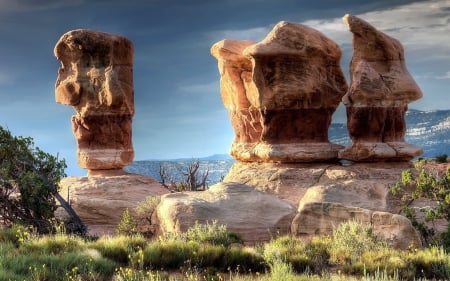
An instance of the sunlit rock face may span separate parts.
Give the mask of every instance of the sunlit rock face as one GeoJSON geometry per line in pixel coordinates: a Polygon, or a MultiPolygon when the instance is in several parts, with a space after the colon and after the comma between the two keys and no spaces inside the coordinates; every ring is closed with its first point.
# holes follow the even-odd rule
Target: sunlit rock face
{"type": "Polygon", "coordinates": [[[133,161],[134,153],[132,142],[132,119],[134,112],[133,72],[133,47],[132,42],[125,38],[116,35],[90,30],[79,29],[68,32],[61,37],[54,48],[54,54],[61,63],[55,87],[55,97],[57,102],[66,105],[72,105],[76,112],[72,119],[72,129],[77,141],[78,163],[80,167],[91,170],[120,169],[133,161]]]}
{"type": "Polygon", "coordinates": [[[212,55],[218,59],[218,66],[221,77],[220,82],[220,91],[223,103],[229,114],[232,126],[235,133],[235,138],[231,149],[230,154],[237,159],[247,159],[250,155],[246,156],[246,151],[250,151],[253,146],[260,141],[262,129],[260,111],[250,103],[249,97],[254,97],[257,90],[252,79],[252,65],[250,59],[243,55],[243,50],[247,47],[257,42],[251,41],[227,40],[229,39],[218,42],[212,46],[211,51],[212,55]]]}
{"type": "Polygon", "coordinates": [[[338,150],[342,147],[328,142],[328,128],[331,122],[331,118],[347,89],[346,82],[340,66],[341,51],[338,45],[318,31],[307,26],[283,21],[277,24],[271,32],[261,42],[255,43],[250,41],[224,40],[213,45],[211,52],[218,59],[221,78],[221,92],[225,107],[229,109],[236,136],[231,149],[231,155],[240,161],[287,162],[307,162],[324,161],[337,158],[338,150]],[[237,108],[239,112],[239,117],[233,116],[237,108]]]}
{"type": "Polygon", "coordinates": [[[351,15],[346,15],[343,19],[353,36],[353,56],[350,67],[351,84],[343,100],[347,110],[347,125],[352,141],[352,145],[339,152],[339,158],[355,161],[381,161],[385,160],[398,161],[409,160],[423,153],[422,148],[406,143],[404,139],[406,131],[405,116],[409,103],[422,97],[422,92],[406,68],[403,47],[399,41],[379,31],[363,20],[351,15]]]}

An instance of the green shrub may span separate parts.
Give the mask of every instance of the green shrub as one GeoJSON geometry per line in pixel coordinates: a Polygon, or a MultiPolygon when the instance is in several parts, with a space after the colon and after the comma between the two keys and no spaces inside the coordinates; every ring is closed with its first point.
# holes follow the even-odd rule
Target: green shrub
{"type": "MultiPolygon", "coordinates": [[[[410,219],[413,225],[419,232],[422,236],[424,242],[428,245],[434,242],[434,229],[427,226],[426,222],[432,222],[437,219],[444,219],[450,223],[450,169],[447,169],[446,174],[442,176],[438,176],[432,171],[425,169],[422,162],[416,162],[414,171],[409,169],[402,171],[402,176],[401,181],[395,184],[391,189],[392,194],[400,198],[405,203],[402,209],[406,217],[410,219]],[[420,209],[424,214],[424,220],[417,219],[416,213],[416,209],[410,206],[413,201],[418,199],[424,199],[432,202],[429,207],[420,209]],[[409,192],[411,188],[413,191],[409,192]]],[[[448,239],[446,238],[448,234],[444,234],[443,239],[439,242],[447,243],[448,239]]],[[[444,243],[443,247],[448,247],[444,243]]]]}
{"type": "Polygon", "coordinates": [[[89,247],[97,250],[105,257],[121,264],[128,264],[130,256],[141,249],[145,248],[147,244],[147,240],[140,236],[120,236],[112,237],[104,236],[89,245],[89,247]]]}
{"type": "Polygon", "coordinates": [[[108,260],[101,258],[94,259],[87,255],[79,253],[67,253],[60,255],[41,255],[29,254],[11,255],[6,259],[2,261],[2,268],[7,271],[23,277],[17,280],[21,280],[31,278],[31,280],[64,280],[67,273],[76,271],[76,275],[80,277],[83,280],[110,280],[114,272],[116,264],[108,260]]]}
{"type": "Polygon", "coordinates": [[[161,200],[161,196],[148,196],[146,199],[138,204],[135,209],[135,218],[138,225],[138,229],[141,233],[145,233],[150,238],[154,233],[154,229],[152,229],[152,216],[161,200]]]}
{"type": "MultiPolygon", "coordinates": [[[[143,267],[147,269],[178,269],[185,264],[185,263],[192,256],[193,248],[188,246],[188,244],[181,240],[170,240],[166,241],[155,241],[150,243],[143,251],[143,267]]],[[[139,253],[133,254],[132,261],[140,258],[139,253]]]]}
{"type": "Polygon", "coordinates": [[[288,263],[296,273],[308,271],[315,273],[322,273],[328,265],[329,256],[328,249],[330,243],[330,239],[326,237],[314,238],[308,243],[307,243],[300,239],[295,238],[291,236],[283,236],[275,239],[266,244],[264,247],[263,255],[266,262],[270,265],[276,262],[282,261],[288,263]]]}
{"type": "Polygon", "coordinates": [[[439,154],[441,155],[437,155],[435,158],[435,161],[438,163],[447,163],[447,161],[448,155],[446,154],[439,154]]]}
{"type": "Polygon", "coordinates": [[[223,245],[219,245],[201,244],[201,246],[198,242],[190,241],[189,240],[188,245],[192,250],[192,255],[189,261],[190,265],[199,268],[205,268],[210,267],[219,268],[225,255],[226,249],[223,245]]]}
{"type": "Polygon", "coordinates": [[[195,241],[201,243],[207,243],[215,245],[222,245],[227,247],[233,243],[241,243],[242,241],[237,234],[232,232],[228,231],[226,225],[218,225],[216,220],[213,220],[211,223],[201,224],[196,221],[194,226],[188,229],[186,233],[187,240],[191,241],[195,241]]]}
{"type": "Polygon", "coordinates": [[[387,247],[387,243],[384,241],[377,238],[373,233],[371,227],[363,225],[355,221],[348,221],[342,223],[333,230],[332,241],[330,247],[330,261],[333,263],[342,265],[355,263],[359,261],[364,252],[374,250],[380,250],[387,247]]]}
{"type": "Polygon", "coordinates": [[[138,225],[134,218],[132,216],[128,208],[127,207],[124,211],[120,222],[116,229],[116,234],[119,235],[131,236],[136,235],[140,233],[139,230],[138,225]]]}
{"type": "Polygon", "coordinates": [[[408,261],[416,267],[416,277],[427,278],[432,278],[444,280],[449,280],[450,276],[450,256],[446,253],[442,247],[432,247],[419,250],[413,254],[408,256],[408,261]]]}
{"type": "Polygon", "coordinates": [[[398,276],[403,279],[410,280],[414,279],[416,271],[415,266],[408,261],[406,252],[387,248],[384,249],[370,250],[363,253],[360,260],[350,265],[346,265],[345,272],[360,275],[379,275],[381,270],[385,276],[393,277],[398,276]]]}
{"type": "Polygon", "coordinates": [[[222,265],[220,268],[224,271],[231,271],[250,272],[263,272],[266,268],[266,264],[262,255],[257,252],[254,248],[246,247],[232,247],[227,250],[223,258],[222,265]]]}
{"type": "Polygon", "coordinates": [[[69,252],[73,252],[82,251],[85,245],[84,241],[80,238],[75,236],[58,234],[59,235],[50,235],[38,237],[31,239],[21,245],[20,252],[25,253],[48,254],[52,254],[56,255],[65,253],[69,252]]]}

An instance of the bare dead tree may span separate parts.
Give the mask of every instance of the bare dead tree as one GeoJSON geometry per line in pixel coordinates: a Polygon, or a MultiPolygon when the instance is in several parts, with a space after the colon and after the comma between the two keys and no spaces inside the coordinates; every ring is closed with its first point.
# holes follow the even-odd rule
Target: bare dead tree
{"type": "Polygon", "coordinates": [[[160,182],[163,186],[164,187],[168,189],[172,192],[174,192],[177,188],[176,189],[176,184],[172,176],[170,176],[166,168],[161,164],[160,163],[159,169],[159,173],[161,181],[160,182]]]}
{"type": "Polygon", "coordinates": [[[177,168],[180,174],[182,174],[184,178],[182,181],[175,183],[174,177],[170,175],[167,168],[160,164],[159,174],[161,179],[160,183],[165,187],[172,191],[189,191],[206,190],[208,187],[207,180],[209,173],[208,169],[204,170],[200,176],[200,160],[193,160],[185,166],[177,168]]]}

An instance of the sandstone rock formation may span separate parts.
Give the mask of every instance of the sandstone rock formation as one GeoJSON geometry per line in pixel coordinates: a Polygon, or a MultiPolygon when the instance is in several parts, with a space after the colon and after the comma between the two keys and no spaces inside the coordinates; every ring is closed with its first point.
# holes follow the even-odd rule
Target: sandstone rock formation
{"type": "Polygon", "coordinates": [[[211,53],[217,58],[219,71],[221,76],[220,83],[220,91],[223,103],[229,114],[232,126],[235,133],[235,138],[229,153],[236,159],[245,160],[251,160],[254,156],[250,153],[253,147],[260,141],[262,129],[260,110],[253,106],[249,99],[257,96],[255,85],[252,79],[252,65],[250,59],[242,54],[245,48],[256,43],[252,41],[226,40],[218,42],[212,46],[211,53]]]}
{"type": "MultiPolygon", "coordinates": [[[[170,192],[150,177],[135,174],[113,175],[108,176],[104,174],[101,176],[79,177],[68,177],[61,180],[60,185],[61,194],[72,206],[88,229],[90,235],[114,235],[116,229],[122,218],[123,211],[127,208],[132,212],[137,205],[149,196],[159,196],[170,192]]],[[[59,215],[63,216],[64,212],[58,211],[59,215]]]]}
{"type": "Polygon", "coordinates": [[[294,207],[282,200],[263,192],[258,191],[251,187],[243,184],[227,182],[229,183],[219,183],[211,187],[209,190],[201,192],[192,192],[174,193],[163,196],[157,210],[157,216],[162,229],[166,233],[177,233],[184,232],[196,222],[202,223],[211,222],[215,220],[220,224],[227,224],[227,229],[235,232],[239,234],[245,243],[252,244],[260,242],[269,241],[271,237],[290,233],[291,223],[296,211],[294,207]]]}
{"type": "Polygon", "coordinates": [[[219,60],[219,71],[221,75],[221,92],[225,107],[229,110],[236,136],[230,154],[238,160],[247,161],[311,162],[337,159],[337,152],[341,147],[328,142],[328,128],[331,122],[331,117],[347,89],[346,81],[339,65],[341,54],[339,46],[318,31],[304,25],[280,21],[262,42],[256,43],[248,41],[224,40],[213,45],[211,52],[219,60]]]}
{"type": "Polygon", "coordinates": [[[422,92],[406,68],[403,47],[399,41],[379,31],[363,20],[351,15],[346,15],[343,19],[353,34],[353,56],[350,67],[351,82],[350,87],[343,100],[347,110],[347,126],[353,144],[338,153],[340,158],[355,161],[400,161],[409,160],[423,153],[422,148],[406,143],[404,139],[406,128],[404,116],[409,103],[422,97],[422,92]]]}
{"type": "Polygon", "coordinates": [[[317,163],[304,164],[262,163],[247,163],[239,162],[234,164],[230,171],[224,179],[224,182],[238,182],[249,186],[283,200],[298,210],[291,226],[291,234],[297,236],[308,239],[315,235],[331,234],[333,227],[346,220],[357,219],[362,223],[370,225],[378,235],[389,239],[393,246],[400,248],[405,248],[412,244],[420,245],[419,237],[409,221],[404,217],[399,215],[401,202],[390,194],[390,187],[399,181],[403,170],[413,166],[408,162],[392,162],[388,166],[383,163],[357,163],[347,166],[335,164],[317,163]]]}
{"type": "Polygon", "coordinates": [[[302,202],[299,208],[298,213],[292,222],[292,234],[306,239],[319,235],[326,235],[332,233],[335,227],[344,222],[353,220],[372,228],[375,235],[388,241],[392,247],[404,249],[421,246],[420,236],[407,218],[403,216],[386,212],[372,211],[364,208],[345,206],[339,203],[325,202],[302,202]]]}
{"type": "Polygon", "coordinates": [[[58,103],[73,106],[77,113],[72,118],[72,129],[78,143],[78,162],[80,167],[91,170],[120,169],[132,162],[134,155],[131,136],[131,125],[134,112],[133,73],[133,47],[131,41],[123,37],[111,34],[88,30],[73,30],[63,35],[56,44],[54,51],[56,57],[61,63],[55,87],[55,96],[58,103]]]}

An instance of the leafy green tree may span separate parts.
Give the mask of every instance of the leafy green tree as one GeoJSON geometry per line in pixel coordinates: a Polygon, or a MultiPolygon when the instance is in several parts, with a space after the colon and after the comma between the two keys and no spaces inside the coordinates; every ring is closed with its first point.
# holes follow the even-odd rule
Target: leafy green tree
{"type": "Polygon", "coordinates": [[[450,169],[448,169],[444,175],[440,176],[429,169],[424,168],[425,160],[416,162],[414,170],[410,169],[403,171],[401,181],[394,186],[391,190],[393,194],[400,197],[405,204],[402,208],[402,210],[416,228],[422,235],[426,243],[430,242],[435,233],[434,229],[427,226],[426,222],[432,222],[438,219],[445,219],[448,223],[450,220],[450,169]],[[418,209],[423,212],[424,221],[420,221],[417,217],[416,208],[411,207],[412,202],[420,199],[425,199],[432,203],[428,207],[418,209]],[[412,193],[408,191],[412,189],[412,193]]]}
{"type": "Polygon", "coordinates": [[[16,222],[35,227],[36,230],[43,233],[51,230],[54,219],[54,212],[57,208],[56,199],[67,212],[72,217],[73,229],[78,232],[84,231],[85,228],[76,214],[67,202],[58,194],[58,184],[61,178],[65,176],[64,169],[67,167],[65,161],[43,151],[34,145],[33,139],[29,137],[13,136],[10,131],[0,126],[0,219],[6,224],[10,224],[16,222]]]}

